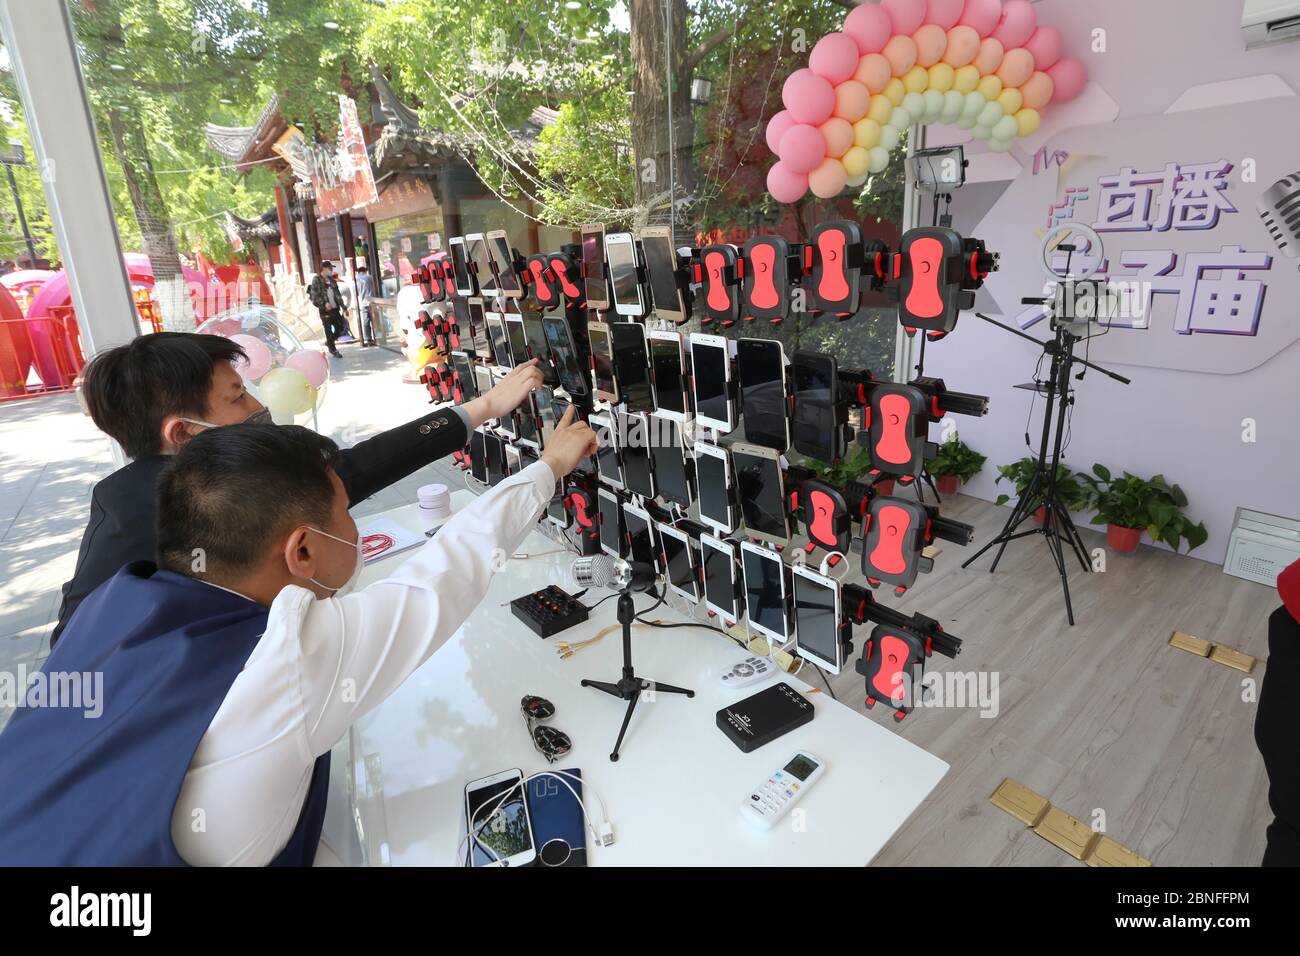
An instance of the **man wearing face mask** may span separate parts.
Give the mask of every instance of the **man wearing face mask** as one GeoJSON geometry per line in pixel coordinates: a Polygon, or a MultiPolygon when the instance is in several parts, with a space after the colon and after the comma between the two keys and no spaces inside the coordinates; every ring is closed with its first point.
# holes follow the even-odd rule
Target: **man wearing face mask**
{"type": "MultiPolygon", "coordinates": [[[[57,623],[51,635],[52,648],[85,597],[129,562],[155,559],[156,480],[164,465],[193,436],[212,426],[270,422],[270,414],[247,390],[231,362],[245,357],[239,345],[222,336],[164,332],[137,337],[131,343],[98,354],[86,368],[82,390],[88,411],[97,426],[120,444],[132,462],[100,481],[92,493],[90,514],[72,579],[65,584],[57,623]]],[[[464,448],[474,427],[515,409],[543,379],[534,362],[516,369],[488,393],[462,406],[440,410],[375,436],[339,453],[337,468],[350,507],[434,461],[464,448]]]]}
{"type": "Polygon", "coordinates": [[[123,569],[88,598],[43,667],[48,674],[103,673],[100,713],[93,719],[70,707],[18,707],[0,739],[0,865],[309,865],[316,860],[327,794],[330,750],[356,720],[375,708],[448,639],[481,601],[493,576],[532,530],[559,481],[596,448],[596,435],[568,409],[538,461],[503,481],[456,514],[389,576],[351,594],[361,568],[359,529],[349,514],[334,443],[305,428],[245,424],[209,430],[186,445],[159,478],[159,566],[139,561],[123,569]]]}

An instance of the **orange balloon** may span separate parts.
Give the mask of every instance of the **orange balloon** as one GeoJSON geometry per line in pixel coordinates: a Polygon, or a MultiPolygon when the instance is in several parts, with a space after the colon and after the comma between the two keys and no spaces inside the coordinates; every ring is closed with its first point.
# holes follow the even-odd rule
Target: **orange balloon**
{"type": "Polygon", "coordinates": [[[848,80],[835,87],[835,96],[836,104],[832,115],[852,124],[866,115],[870,103],[871,93],[866,85],[856,80],[848,80]]]}
{"type": "Polygon", "coordinates": [[[978,68],[981,75],[988,75],[994,73],[1000,65],[1004,54],[1002,44],[990,36],[981,42],[979,50],[972,63],[978,68]]]}
{"type": "Polygon", "coordinates": [[[934,24],[926,24],[918,29],[912,36],[917,49],[916,65],[927,68],[938,62],[942,57],[946,49],[947,41],[947,34],[943,29],[934,24]]]}
{"type": "Polygon", "coordinates": [[[1020,88],[1023,98],[1023,107],[1040,111],[1050,102],[1055,84],[1047,73],[1036,70],[1020,88]]]}
{"type": "Polygon", "coordinates": [[[853,79],[865,85],[872,94],[881,93],[891,77],[891,67],[889,61],[879,53],[871,53],[861,58],[856,72],[853,79]]]}
{"type": "Polygon", "coordinates": [[[820,130],[827,143],[826,155],[835,158],[841,158],[854,144],[854,128],[845,118],[833,117],[820,126],[820,130]]]}
{"type": "Polygon", "coordinates": [[[981,38],[974,28],[964,25],[958,25],[949,30],[947,34],[947,43],[942,60],[955,68],[966,65],[972,61],[978,52],[981,38]]]}
{"type": "Polygon", "coordinates": [[[997,70],[997,74],[1002,81],[1004,87],[1019,87],[1029,79],[1034,71],[1034,62],[1032,54],[1024,48],[1016,48],[1006,51],[1001,64],[997,70]]]}
{"type": "Polygon", "coordinates": [[[916,44],[911,37],[904,35],[896,35],[889,40],[882,52],[890,64],[892,76],[899,77],[904,75],[916,64],[917,56],[916,44]]]}

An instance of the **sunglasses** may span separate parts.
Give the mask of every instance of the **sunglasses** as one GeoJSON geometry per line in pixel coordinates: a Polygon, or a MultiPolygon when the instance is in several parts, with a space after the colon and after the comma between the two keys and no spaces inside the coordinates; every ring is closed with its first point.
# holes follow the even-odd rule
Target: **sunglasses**
{"type": "Polygon", "coordinates": [[[535,748],[552,764],[559,758],[569,753],[572,747],[569,735],[553,727],[539,723],[554,716],[555,708],[552,703],[544,698],[532,695],[525,695],[521,701],[521,711],[528,729],[532,737],[535,748]]]}

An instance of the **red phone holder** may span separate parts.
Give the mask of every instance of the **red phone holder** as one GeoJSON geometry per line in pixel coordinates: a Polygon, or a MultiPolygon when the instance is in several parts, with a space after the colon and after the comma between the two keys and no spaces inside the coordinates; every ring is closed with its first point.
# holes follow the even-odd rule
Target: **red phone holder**
{"type": "Polygon", "coordinates": [[[910,334],[918,329],[925,330],[930,338],[940,338],[954,328],[960,312],[974,307],[974,291],[982,285],[986,276],[998,268],[998,254],[987,252],[982,240],[964,238],[952,228],[936,227],[915,227],[903,234],[898,255],[894,256],[893,277],[898,283],[899,321],[910,334]]]}
{"type": "Polygon", "coordinates": [[[896,594],[901,594],[914,583],[918,574],[930,570],[933,562],[921,554],[929,539],[930,511],[918,502],[891,496],[878,496],[871,499],[864,520],[864,545],[862,559],[862,572],[872,587],[885,583],[894,585],[896,594]]]}
{"type": "Polygon", "coordinates": [[[706,325],[715,322],[724,327],[734,324],[740,315],[739,289],[740,267],[736,247],[729,244],[714,244],[702,248],[693,267],[695,281],[702,283],[702,294],[697,302],[702,305],[701,325],[706,325]]]}
{"type": "Polygon", "coordinates": [[[761,236],[750,239],[745,245],[743,256],[738,263],[741,276],[741,310],[744,321],[764,321],[777,325],[790,314],[792,284],[802,276],[800,245],[793,246],[780,236],[761,236]]]}

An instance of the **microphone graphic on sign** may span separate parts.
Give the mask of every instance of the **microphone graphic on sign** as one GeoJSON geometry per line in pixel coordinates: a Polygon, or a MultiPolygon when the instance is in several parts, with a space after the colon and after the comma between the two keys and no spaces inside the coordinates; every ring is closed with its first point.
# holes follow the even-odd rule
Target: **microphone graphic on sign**
{"type": "Polygon", "coordinates": [[[1300,258],[1300,170],[1279,180],[1260,196],[1257,206],[1262,222],[1282,253],[1293,259],[1300,258]]]}

